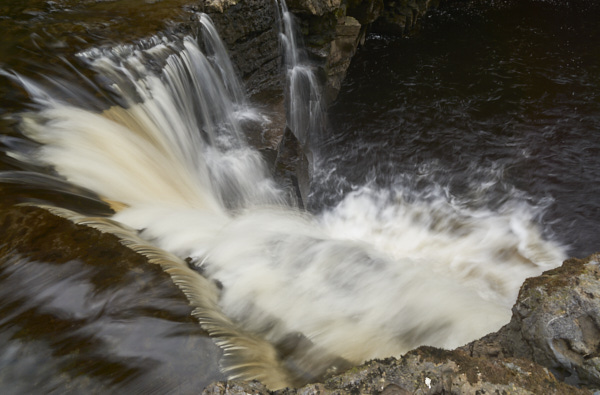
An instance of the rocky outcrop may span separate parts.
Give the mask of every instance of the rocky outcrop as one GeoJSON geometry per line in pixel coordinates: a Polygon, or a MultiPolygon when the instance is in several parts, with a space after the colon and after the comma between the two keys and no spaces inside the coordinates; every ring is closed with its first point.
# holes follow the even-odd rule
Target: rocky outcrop
{"type": "Polygon", "coordinates": [[[336,34],[334,40],[330,43],[329,52],[325,65],[325,69],[327,73],[327,81],[324,92],[326,102],[332,102],[337,97],[347,70],[350,65],[351,60],[357,49],[359,37],[361,30],[361,24],[354,18],[350,16],[340,17],[336,26],[336,34]]]}
{"type": "Polygon", "coordinates": [[[279,395],[306,394],[334,394],[338,395],[353,394],[380,394],[387,395],[434,394],[589,394],[589,391],[572,387],[559,381],[546,369],[530,361],[513,358],[508,358],[495,360],[473,357],[459,350],[448,351],[427,347],[422,347],[410,352],[401,359],[389,359],[381,361],[372,361],[322,383],[310,384],[299,389],[287,389],[271,392],[259,382],[223,382],[211,384],[204,390],[203,395],[232,394],[275,394],[279,395]]]}
{"type": "Polygon", "coordinates": [[[246,0],[242,1],[218,0],[209,0],[205,2],[204,11],[210,16],[218,30],[221,37],[227,47],[233,63],[237,66],[239,74],[250,94],[255,94],[262,91],[272,91],[279,95],[283,85],[283,76],[281,70],[281,56],[278,35],[279,34],[277,9],[273,0],[246,0]]]}
{"type": "MultiPolygon", "coordinates": [[[[438,0],[288,0],[287,5],[296,17],[299,28],[312,61],[322,81],[326,103],[331,103],[336,97],[351,61],[368,28],[372,26],[380,31],[405,34],[415,27],[418,19],[424,15],[429,8],[438,4],[438,0]]],[[[205,0],[204,11],[210,15],[229,50],[233,61],[237,66],[249,92],[253,94],[267,91],[271,95],[280,95],[283,81],[278,35],[278,24],[277,3],[272,0],[205,0]]]]}
{"type": "Polygon", "coordinates": [[[583,260],[573,259],[567,261],[560,267],[528,280],[522,286],[510,323],[498,331],[458,349],[450,351],[429,347],[421,347],[406,354],[399,359],[392,358],[381,361],[372,361],[320,383],[308,385],[299,389],[288,389],[271,392],[260,383],[228,382],[214,383],[205,389],[204,394],[339,394],[466,394],[499,393],[524,394],[587,394],[600,387],[600,253],[583,260]]]}
{"type": "Polygon", "coordinates": [[[510,323],[497,332],[463,347],[474,356],[496,357],[508,356],[528,359],[548,368],[558,378],[574,385],[600,388],[600,253],[583,260],[573,259],[568,260],[559,268],[546,272],[540,276],[526,280],[521,289],[517,302],[513,308],[513,315],[510,323]]]}
{"type": "Polygon", "coordinates": [[[401,35],[408,34],[418,25],[418,21],[431,8],[438,5],[441,0],[289,0],[288,5],[290,9],[298,18],[308,51],[312,54],[315,64],[322,69],[324,77],[324,92],[327,103],[331,103],[336,98],[352,58],[368,30],[401,35]]]}
{"type": "Polygon", "coordinates": [[[438,5],[441,0],[414,0],[402,1],[386,0],[380,16],[374,24],[373,29],[378,32],[392,34],[408,34],[418,26],[418,22],[426,13],[430,8],[438,5]]]}
{"type": "Polygon", "coordinates": [[[573,387],[559,381],[545,368],[530,361],[515,358],[493,359],[473,357],[460,350],[449,351],[428,347],[422,347],[408,353],[401,359],[388,359],[381,361],[372,361],[322,383],[310,384],[299,389],[286,389],[272,392],[258,382],[225,382],[213,383],[204,390],[203,395],[231,394],[275,394],[279,395],[312,394],[328,395],[363,394],[401,395],[416,394],[549,394],[590,394],[587,390],[573,387]]]}
{"type": "MultiPolygon", "coordinates": [[[[253,96],[253,100],[263,106],[263,112],[272,121],[262,126],[262,131],[249,137],[252,144],[263,151],[276,171],[275,175],[281,184],[290,186],[291,195],[295,195],[301,206],[308,194],[311,175],[310,147],[306,147],[306,142],[299,143],[291,133],[284,137],[286,126],[283,61],[279,39],[280,19],[277,0],[204,0],[204,11],[211,17],[228,49],[249,94],[253,96]]],[[[401,0],[387,3],[383,0],[287,0],[287,6],[294,16],[315,75],[321,84],[324,107],[330,105],[337,97],[352,59],[369,26],[381,16],[384,9],[401,7],[401,11],[411,15],[409,19],[390,15],[382,25],[401,24],[396,30],[403,33],[413,28],[417,17],[423,15],[430,6],[437,4],[437,0],[401,0]]]]}

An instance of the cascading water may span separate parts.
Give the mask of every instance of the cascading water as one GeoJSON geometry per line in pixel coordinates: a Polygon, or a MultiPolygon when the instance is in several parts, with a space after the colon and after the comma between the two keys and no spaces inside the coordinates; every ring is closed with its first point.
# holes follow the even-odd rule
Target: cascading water
{"type": "Polygon", "coordinates": [[[310,149],[311,139],[322,134],[324,109],[320,87],[313,69],[308,60],[295,26],[293,14],[288,9],[285,0],[279,0],[280,39],[283,49],[284,62],[286,69],[287,91],[287,112],[288,126],[303,147],[310,149]]]}
{"type": "MultiPolygon", "coordinates": [[[[467,209],[440,198],[406,200],[388,191],[372,191],[366,186],[349,195],[336,207],[315,217],[287,206],[257,151],[244,142],[244,122],[260,122],[260,116],[246,105],[226,55],[206,15],[202,17],[208,55],[203,54],[194,39],[154,38],[140,44],[85,51],[78,56],[107,84],[103,87],[122,102],[99,113],[49,94],[47,88],[13,73],[40,109],[22,115],[21,131],[40,146],[22,151],[16,143],[10,154],[19,160],[51,167],[68,182],[90,190],[107,201],[119,203],[120,210],[110,218],[94,219],[55,208],[51,210],[75,221],[118,234],[125,243],[163,266],[190,299],[202,324],[226,350],[224,369],[231,377],[258,378],[274,388],[314,379],[335,366],[342,367],[376,357],[397,356],[421,344],[452,348],[494,330],[509,321],[511,308],[522,280],[559,264],[564,257],[561,247],[543,239],[527,207],[501,212],[484,209],[467,209]],[[207,278],[221,285],[217,299],[217,289],[182,262],[186,257],[207,278]]],[[[306,143],[320,103],[316,96],[306,112],[298,111],[294,103],[302,91],[317,94],[298,82],[314,82],[302,65],[290,70],[290,126],[306,143]]],[[[293,47],[293,34],[285,34],[286,52],[293,47]]],[[[2,178],[9,183],[14,174],[5,173],[2,178]]],[[[64,89],[76,94],[75,86],[64,89]]],[[[283,20],[291,16],[284,10],[283,20]]]]}

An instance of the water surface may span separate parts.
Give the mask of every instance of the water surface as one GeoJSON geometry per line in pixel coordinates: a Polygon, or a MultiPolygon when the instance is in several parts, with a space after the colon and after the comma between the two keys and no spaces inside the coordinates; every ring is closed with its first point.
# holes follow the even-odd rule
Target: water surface
{"type": "MultiPolygon", "coordinates": [[[[598,30],[592,7],[583,11],[546,2],[458,3],[433,12],[415,37],[403,39],[371,35],[353,63],[340,97],[330,112],[329,129],[316,152],[311,216],[290,206],[265,169],[259,154],[243,140],[244,123],[263,120],[252,111],[240,111],[243,100],[226,88],[215,59],[205,62],[193,36],[162,36],[128,46],[110,45],[103,34],[96,43],[61,46],[59,58],[41,50],[31,57],[9,42],[2,50],[12,54],[7,65],[36,84],[5,84],[3,113],[27,112],[4,121],[2,168],[29,171],[5,176],[4,203],[43,202],[106,218],[114,214],[99,197],[126,204],[114,218],[139,230],[142,238],[188,261],[221,286],[220,305],[237,324],[276,345],[276,366],[295,371],[302,381],[323,373],[329,364],[399,354],[419,344],[453,347],[498,328],[510,318],[510,309],[523,279],[560,264],[568,244],[569,254],[583,256],[596,250],[600,203],[592,187],[600,177],[599,142],[594,136],[600,123],[598,30]],[[205,110],[200,112],[205,86],[213,90],[205,110]]],[[[115,239],[107,240],[43,213],[6,209],[1,228],[15,237],[3,244],[1,271],[2,305],[0,371],[5,392],[52,391],[68,392],[197,391],[212,379],[222,378],[217,366],[221,353],[192,318],[184,296],[157,267],[125,254],[115,239]]],[[[41,24],[71,11],[41,11],[31,18],[41,24]]],[[[10,2],[17,23],[29,13],[10,2]]],[[[29,42],[17,28],[13,42],[29,42]]]]}
{"type": "Polygon", "coordinates": [[[598,250],[600,221],[600,201],[596,189],[600,176],[600,51],[599,7],[591,2],[509,1],[492,3],[474,1],[449,4],[429,14],[421,30],[412,37],[402,39],[372,34],[353,61],[339,98],[330,112],[330,131],[322,150],[325,188],[316,188],[316,205],[338,202],[342,191],[356,190],[367,182],[375,188],[392,186],[406,195],[440,195],[468,206],[498,209],[521,201],[539,209],[537,221],[543,226],[547,235],[567,245],[570,256],[584,257],[598,250]]]}

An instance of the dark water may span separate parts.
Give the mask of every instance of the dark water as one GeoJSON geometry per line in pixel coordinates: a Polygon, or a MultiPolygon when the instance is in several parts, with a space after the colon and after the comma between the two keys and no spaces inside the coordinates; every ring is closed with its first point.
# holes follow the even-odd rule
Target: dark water
{"type": "Polygon", "coordinates": [[[439,194],[477,206],[500,207],[510,201],[520,200],[541,209],[539,220],[548,235],[569,247],[569,255],[584,257],[598,250],[600,243],[600,198],[598,186],[600,179],[600,34],[600,7],[590,2],[549,2],[541,1],[483,2],[453,2],[430,14],[420,32],[413,37],[402,39],[371,34],[353,62],[340,95],[330,112],[331,131],[321,152],[325,162],[319,165],[324,175],[317,179],[325,185],[314,193],[317,204],[331,204],[339,200],[340,192],[352,190],[368,182],[374,187],[396,186],[413,194],[439,194]]]}
{"type": "MultiPolygon", "coordinates": [[[[600,44],[599,7],[584,2],[559,4],[539,1],[461,3],[455,2],[429,15],[418,35],[404,39],[371,35],[353,62],[341,95],[330,113],[330,132],[324,139],[314,193],[315,206],[332,205],[345,193],[369,183],[374,187],[395,187],[416,196],[439,195],[477,206],[499,208],[518,200],[540,209],[539,220],[549,236],[569,245],[571,255],[582,257],[598,250],[600,205],[596,184],[600,179],[600,139],[597,135],[600,124],[600,44]]],[[[199,392],[210,380],[222,378],[216,369],[220,353],[192,319],[185,299],[163,272],[140,261],[127,262],[108,242],[89,239],[76,230],[32,216],[25,223],[43,234],[18,233],[17,241],[29,237],[22,245],[1,241],[0,268],[0,393],[51,393],[199,392]]],[[[106,43],[101,12],[87,12],[74,3],[54,10],[49,2],[29,2],[26,8],[18,1],[1,6],[0,24],[9,34],[0,47],[2,65],[30,75],[65,63],[52,56],[51,48],[66,56],[95,43],[82,40],[92,30],[99,42],[106,43]],[[81,20],[80,30],[73,30],[72,19],[81,20]],[[34,28],[39,38],[33,41],[27,29],[34,28]],[[45,43],[41,50],[34,43],[45,43]]],[[[12,186],[0,190],[5,205],[28,197],[86,206],[88,211],[101,210],[67,194],[12,186]]],[[[23,93],[2,79],[0,115],[25,107],[23,93]]],[[[15,235],[15,227],[2,216],[0,231],[15,235]]],[[[0,126],[2,134],[14,135],[13,122],[6,119],[0,126]]],[[[3,169],[15,169],[15,161],[3,156],[0,161],[3,169]]],[[[110,8],[110,2],[86,2],[103,8],[110,8]]],[[[119,22],[111,17],[109,27],[119,22]]]]}

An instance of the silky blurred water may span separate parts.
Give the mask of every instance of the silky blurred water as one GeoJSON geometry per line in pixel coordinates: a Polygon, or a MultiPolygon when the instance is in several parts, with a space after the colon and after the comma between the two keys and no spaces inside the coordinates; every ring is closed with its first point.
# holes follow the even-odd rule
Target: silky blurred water
{"type": "MultiPolygon", "coordinates": [[[[195,111],[203,96],[194,90],[197,75],[219,84],[219,77],[196,67],[204,62],[193,39],[155,37],[144,45],[89,49],[83,42],[76,58],[60,52],[68,62],[38,52],[27,67],[22,57],[4,65],[42,85],[21,84],[37,102],[34,106],[21,86],[6,83],[3,92],[3,114],[27,110],[26,116],[6,119],[2,125],[3,145],[2,168],[30,172],[4,174],[3,203],[46,202],[90,214],[111,215],[97,195],[131,205],[114,218],[141,231],[141,235],[162,248],[187,259],[222,287],[221,306],[236,322],[287,350],[300,375],[320,375],[338,356],[355,363],[368,358],[398,354],[418,344],[456,346],[499,327],[510,319],[510,307],[524,278],[560,264],[565,255],[584,256],[596,250],[600,205],[594,185],[600,178],[600,139],[594,136],[600,123],[598,7],[582,2],[584,9],[540,1],[520,2],[457,2],[432,13],[413,37],[399,38],[371,35],[354,60],[341,93],[330,112],[327,133],[310,138],[318,148],[313,154],[314,173],[309,215],[289,206],[257,153],[240,138],[246,122],[262,123],[261,115],[241,109],[236,86],[208,101],[206,112],[195,111]],[[21,131],[42,146],[22,138],[21,131]]],[[[0,387],[3,393],[46,392],[197,392],[210,381],[224,377],[217,369],[221,353],[191,317],[187,302],[164,272],[139,260],[127,265],[118,249],[51,220],[18,222],[10,213],[1,228],[30,244],[3,243],[0,283],[3,317],[0,321],[0,387]],[[26,233],[27,225],[43,233],[26,233]]],[[[26,58],[27,51],[13,51],[8,44],[3,50],[26,58]]],[[[23,29],[16,29],[15,40],[23,41],[23,29]]],[[[42,26],[47,13],[35,16],[42,26]]]]}

